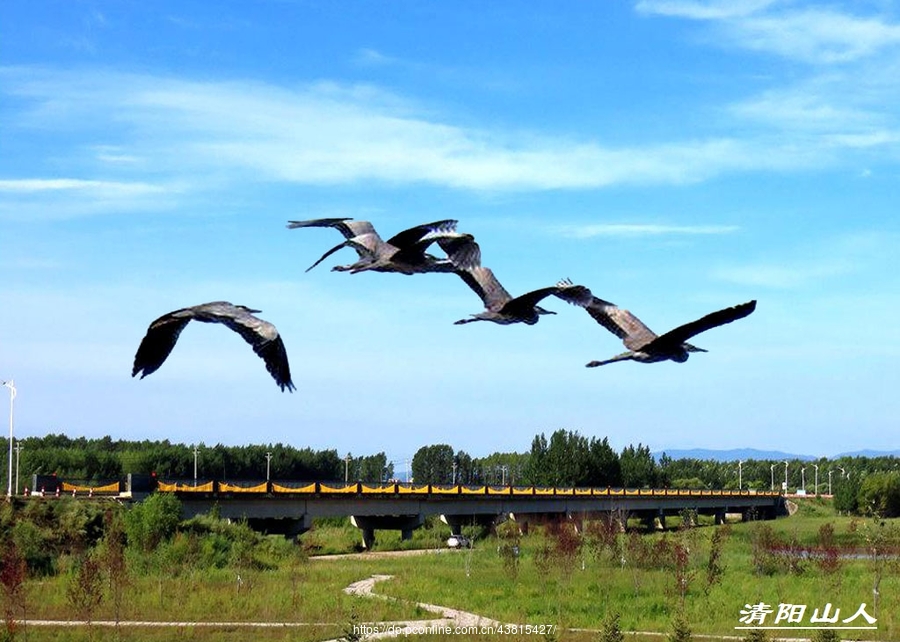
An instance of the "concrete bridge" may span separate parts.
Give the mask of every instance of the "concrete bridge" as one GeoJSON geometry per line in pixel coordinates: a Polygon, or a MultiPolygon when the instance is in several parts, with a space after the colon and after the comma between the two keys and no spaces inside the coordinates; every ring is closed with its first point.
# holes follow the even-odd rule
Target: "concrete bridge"
{"type": "MultiPolygon", "coordinates": [[[[724,523],[726,514],[739,514],[741,519],[773,519],[780,514],[785,514],[783,497],[777,492],[663,489],[586,488],[552,488],[497,486],[452,486],[393,483],[329,482],[198,482],[158,480],[155,491],[176,493],[182,503],[185,519],[215,509],[223,518],[244,519],[255,529],[294,537],[309,529],[315,517],[347,517],[362,531],[363,545],[368,548],[374,543],[376,529],[400,530],[403,538],[410,538],[414,529],[421,526],[427,516],[439,515],[454,535],[460,534],[463,526],[475,524],[487,526],[512,518],[526,531],[529,524],[551,520],[612,518],[616,519],[639,518],[649,527],[665,526],[666,518],[676,516],[682,520],[686,514],[713,515],[716,523],[724,523]]],[[[123,494],[138,499],[142,494],[140,483],[131,481],[123,494]]]]}

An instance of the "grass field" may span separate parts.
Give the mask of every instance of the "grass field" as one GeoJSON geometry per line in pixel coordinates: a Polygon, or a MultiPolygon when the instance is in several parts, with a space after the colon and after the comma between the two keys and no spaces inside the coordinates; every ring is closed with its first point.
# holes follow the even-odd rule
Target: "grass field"
{"type": "MultiPolygon", "coordinates": [[[[321,640],[340,636],[354,623],[436,618],[413,604],[423,602],[456,608],[506,623],[556,626],[556,635],[429,635],[418,639],[596,640],[604,616],[619,613],[623,630],[668,633],[675,615],[682,612],[693,633],[742,637],[740,617],[745,605],[768,604],[776,612],[781,604],[806,607],[801,624],[809,626],[814,609],[840,608],[840,620],[849,617],[865,602],[867,614],[877,617],[876,630],[841,632],[842,639],[900,640],[900,584],[896,563],[897,525],[888,522],[836,516],[825,500],[804,499],[796,515],[771,522],[737,523],[724,527],[704,526],[663,533],[616,535],[614,543],[601,544],[588,529],[577,536],[570,524],[557,531],[536,528],[525,537],[477,537],[473,549],[430,555],[313,560],[297,556],[273,569],[222,569],[193,572],[182,568],[161,573],[131,574],[121,620],[306,623],[301,627],[266,629],[184,627],[180,629],[26,628],[27,640],[321,640]],[[397,598],[395,602],[344,595],[346,585],[374,574],[391,574],[394,579],[377,584],[376,593],[397,598]],[[818,542],[824,525],[832,534],[830,551],[852,551],[862,556],[845,559],[807,553],[818,542]],[[714,533],[722,536],[715,564],[709,564],[714,533]],[[511,543],[518,546],[518,556],[499,552],[508,551],[511,543]],[[882,553],[873,560],[873,547],[882,553]]],[[[51,579],[28,581],[28,619],[75,619],[67,594],[69,578],[63,575],[51,579]]],[[[357,547],[359,531],[328,522],[304,537],[304,548],[312,551],[349,552],[357,547]]],[[[433,546],[447,536],[439,527],[419,531],[410,545],[433,546]]],[[[109,598],[96,607],[92,620],[114,619],[109,598]]],[[[378,549],[399,548],[398,536],[379,532],[378,549]]],[[[810,631],[778,631],[779,638],[810,638],[810,631]]],[[[772,612],[764,624],[773,625],[776,614],[772,612]]],[[[866,624],[861,617],[851,624],[866,624]]]]}

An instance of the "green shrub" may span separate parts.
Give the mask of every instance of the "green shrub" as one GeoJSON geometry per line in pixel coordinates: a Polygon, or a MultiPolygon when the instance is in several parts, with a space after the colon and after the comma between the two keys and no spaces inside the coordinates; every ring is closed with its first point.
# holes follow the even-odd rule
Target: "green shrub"
{"type": "Polygon", "coordinates": [[[668,637],[669,642],[691,642],[693,638],[691,630],[686,620],[683,615],[679,614],[674,619],[672,623],[672,630],[668,637]]]}
{"type": "Polygon", "coordinates": [[[742,642],[768,642],[768,637],[766,631],[762,629],[751,629],[747,634],[742,640],[742,642]]]}
{"type": "Polygon", "coordinates": [[[617,611],[607,615],[604,619],[601,625],[601,630],[596,642],[624,642],[624,635],[619,625],[620,615],[617,611]]]}
{"type": "Polygon", "coordinates": [[[170,538],[174,533],[181,519],[182,506],[180,502],[174,495],[163,493],[154,493],[145,500],[135,505],[127,512],[125,517],[127,537],[130,545],[136,545],[146,552],[151,551],[170,538]]]}
{"type": "Polygon", "coordinates": [[[900,473],[894,472],[869,474],[860,484],[857,501],[858,509],[862,512],[880,517],[897,517],[900,513],[900,473]]]}

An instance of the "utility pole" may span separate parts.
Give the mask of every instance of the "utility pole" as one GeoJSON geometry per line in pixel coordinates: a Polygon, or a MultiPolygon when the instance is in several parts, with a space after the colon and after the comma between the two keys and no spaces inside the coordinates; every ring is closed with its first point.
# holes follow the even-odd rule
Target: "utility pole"
{"type": "Polygon", "coordinates": [[[15,449],[16,453],[15,468],[15,475],[16,479],[15,484],[15,494],[18,495],[19,491],[20,454],[22,447],[20,442],[17,442],[15,449]]]}
{"type": "Polygon", "coordinates": [[[10,392],[10,399],[9,442],[9,455],[8,484],[7,497],[11,499],[13,490],[13,464],[14,416],[13,414],[14,400],[16,396],[16,390],[13,379],[8,381],[4,381],[1,385],[8,388],[10,392]]]}

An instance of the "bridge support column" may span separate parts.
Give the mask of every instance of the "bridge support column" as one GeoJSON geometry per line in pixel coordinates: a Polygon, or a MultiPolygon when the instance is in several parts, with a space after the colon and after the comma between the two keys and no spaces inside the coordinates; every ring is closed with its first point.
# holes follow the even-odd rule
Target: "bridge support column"
{"type": "Polygon", "coordinates": [[[391,516],[350,516],[351,523],[362,531],[362,544],[365,549],[369,549],[375,544],[375,529],[400,530],[402,539],[406,540],[411,539],[413,530],[423,525],[425,518],[421,515],[393,515],[391,516]]]}
{"type": "Polygon", "coordinates": [[[462,526],[475,525],[482,527],[490,527],[497,521],[500,516],[495,514],[475,514],[459,515],[461,514],[452,515],[442,514],[440,519],[450,527],[451,531],[451,535],[462,535],[462,526]]]}
{"type": "Polygon", "coordinates": [[[717,510],[714,515],[714,524],[719,525],[725,524],[726,520],[726,514],[725,510],[717,510]]]}
{"type": "Polygon", "coordinates": [[[312,526],[312,519],[307,515],[303,515],[298,518],[247,518],[248,525],[254,530],[262,532],[266,534],[279,534],[293,540],[303,533],[309,530],[312,526]]]}

